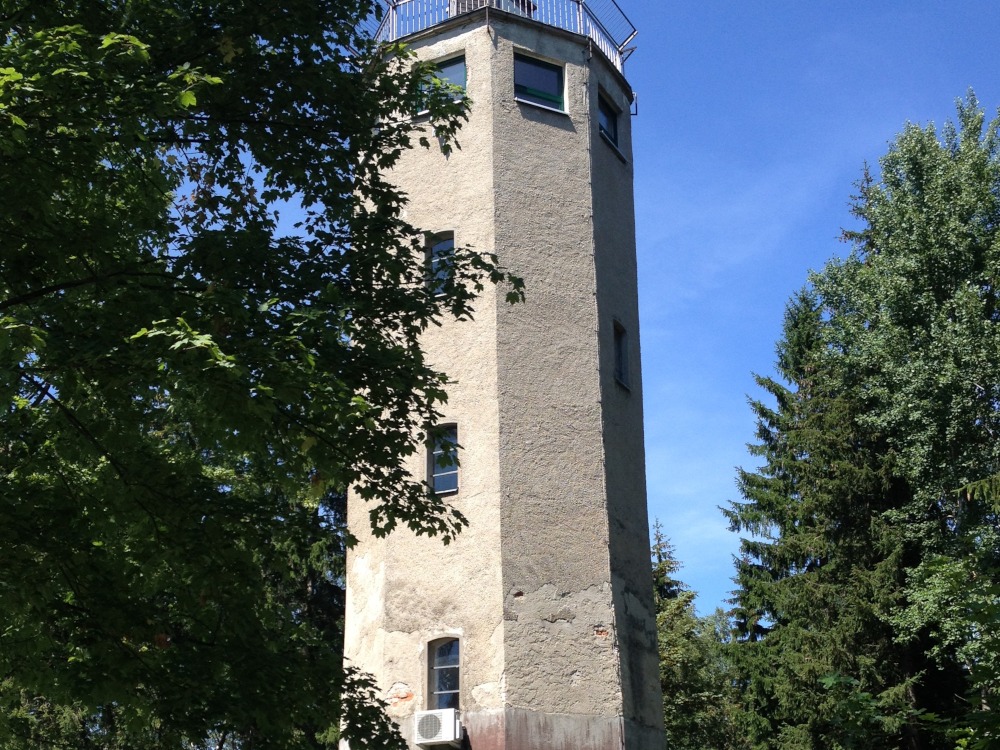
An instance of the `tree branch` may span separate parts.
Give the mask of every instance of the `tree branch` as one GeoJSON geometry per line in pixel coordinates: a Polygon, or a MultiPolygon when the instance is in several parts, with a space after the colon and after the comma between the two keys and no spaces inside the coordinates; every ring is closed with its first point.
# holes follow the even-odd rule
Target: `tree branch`
{"type": "Polygon", "coordinates": [[[104,274],[95,274],[89,277],[56,283],[30,292],[0,301],[0,313],[12,308],[30,303],[49,295],[121,277],[128,278],[161,278],[176,281],[176,277],[164,272],[146,272],[129,269],[125,269],[104,274]]]}

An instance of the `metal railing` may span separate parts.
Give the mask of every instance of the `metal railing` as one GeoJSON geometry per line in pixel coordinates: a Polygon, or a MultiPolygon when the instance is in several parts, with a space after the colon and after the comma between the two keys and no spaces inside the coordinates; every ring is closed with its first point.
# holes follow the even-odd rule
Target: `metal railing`
{"type": "Polygon", "coordinates": [[[589,37],[620,71],[634,48],[630,46],[638,32],[614,0],[379,0],[384,12],[381,23],[371,31],[377,40],[393,41],[421,31],[452,18],[487,6],[589,37]]]}

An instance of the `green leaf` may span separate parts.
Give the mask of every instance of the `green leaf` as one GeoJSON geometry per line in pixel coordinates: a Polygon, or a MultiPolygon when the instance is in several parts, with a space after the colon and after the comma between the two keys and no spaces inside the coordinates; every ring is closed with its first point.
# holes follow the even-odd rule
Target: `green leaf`
{"type": "MultiPolygon", "coordinates": [[[[255,21],[239,3],[18,2],[17,21],[6,30],[0,81],[4,130],[0,148],[13,168],[0,171],[0,224],[11,239],[0,253],[3,319],[0,335],[0,390],[10,408],[0,411],[0,613],[0,746],[12,716],[31,717],[24,747],[181,748],[221,746],[314,750],[347,737],[356,746],[405,749],[372,684],[346,669],[342,658],[346,487],[357,487],[362,526],[368,509],[378,535],[403,525],[415,532],[451,540],[467,523],[407,469],[424,447],[420,431],[446,397],[445,377],[429,365],[420,333],[447,320],[468,318],[482,284],[514,280],[493,258],[468,250],[456,255],[454,287],[444,299],[427,295],[421,230],[406,221],[406,197],[386,179],[419,135],[410,123],[419,91],[403,47],[394,58],[360,32],[362,3],[292,4],[255,21]]],[[[461,104],[431,112],[449,139],[462,119],[461,104]]]]}

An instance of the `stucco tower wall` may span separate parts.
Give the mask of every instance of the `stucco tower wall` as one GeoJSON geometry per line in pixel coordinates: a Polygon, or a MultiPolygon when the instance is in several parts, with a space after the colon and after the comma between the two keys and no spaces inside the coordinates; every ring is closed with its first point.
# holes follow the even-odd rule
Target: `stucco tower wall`
{"type": "MultiPolygon", "coordinates": [[[[476,304],[476,320],[429,330],[422,342],[432,363],[453,378],[443,421],[457,423],[461,449],[460,490],[450,499],[471,524],[450,547],[398,530],[382,541],[367,535],[367,509],[351,503],[348,520],[361,541],[348,557],[347,657],[375,675],[405,735],[412,740],[413,712],[427,708],[427,643],[441,635],[461,638],[461,718],[467,730],[465,750],[663,750],[645,499],[629,108],[632,93],[624,79],[585,38],[486,8],[438,25],[406,40],[422,59],[445,60],[464,53],[472,110],[459,135],[461,149],[446,157],[433,149],[407,153],[392,178],[410,197],[408,219],[431,232],[454,231],[456,242],[497,254],[502,264],[526,279],[527,303],[508,307],[491,287],[476,304]],[[565,113],[514,100],[514,52],[557,64],[565,73],[565,113]],[[621,110],[617,149],[603,139],[596,123],[599,94],[621,110]],[[615,380],[615,322],[629,334],[629,380],[624,386],[615,380]]],[[[408,463],[415,476],[426,473],[426,457],[421,454],[408,463]]]]}
{"type": "Polygon", "coordinates": [[[549,747],[585,750],[621,747],[619,720],[622,708],[609,564],[598,352],[598,332],[590,180],[587,48],[576,38],[553,34],[545,27],[495,20],[494,176],[496,200],[496,241],[504,263],[523,275],[528,291],[527,305],[498,309],[498,345],[501,452],[501,529],[508,697],[507,748],[549,747]],[[515,50],[564,65],[566,113],[550,111],[514,100],[513,63],[515,50]]]}
{"type": "MultiPolygon", "coordinates": [[[[447,547],[438,538],[416,537],[404,529],[396,529],[384,541],[367,534],[367,508],[359,502],[349,503],[349,523],[360,542],[348,555],[348,609],[345,651],[348,661],[374,674],[389,704],[389,712],[409,739],[412,735],[412,714],[428,706],[427,644],[443,635],[461,638],[461,701],[463,718],[500,724],[504,699],[504,662],[501,578],[496,336],[496,290],[489,285],[475,304],[475,321],[447,322],[426,332],[421,342],[431,365],[445,372],[453,380],[441,422],[456,422],[461,449],[460,490],[448,500],[470,520],[470,525],[447,547]]],[[[410,197],[406,219],[429,232],[453,231],[456,243],[494,252],[494,205],[492,171],[492,119],[488,106],[474,105],[459,137],[461,147],[446,157],[437,149],[416,149],[406,154],[391,177],[410,197]]],[[[416,53],[427,59],[444,59],[463,52],[466,56],[468,93],[474,102],[489,102],[493,96],[490,69],[491,39],[480,24],[458,24],[424,40],[413,40],[416,53]]],[[[414,476],[423,477],[427,469],[425,452],[418,453],[407,464],[414,476]]]]}
{"type": "Polygon", "coordinates": [[[632,141],[630,113],[633,93],[625,80],[602,56],[594,55],[590,63],[589,94],[593,113],[600,98],[619,112],[617,145],[601,134],[596,117],[590,122],[592,199],[601,367],[601,394],[612,586],[617,621],[628,747],[661,747],[663,718],[659,684],[657,636],[651,581],[648,536],[649,525],[646,500],[643,410],[634,212],[632,141]],[[625,383],[616,379],[614,343],[616,325],[626,332],[628,371],[625,383]]]}
{"type": "Polygon", "coordinates": [[[497,309],[501,457],[503,575],[508,702],[506,748],[660,748],[662,740],[650,582],[645,494],[629,111],[632,90],[585,39],[510,19],[494,21],[494,168],[497,248],[503,262],[526,278],[528,305],[497,309]],[[513,55],[521,52],[565,66],[565,114],[514,101],[513,55]],[[600,138],[596,119],[598,90],[620,110],[620,151],[600,138]],[[613,322],[617,320],[629,332],[631,378],[627,389],[614,381],[613,322]]]}

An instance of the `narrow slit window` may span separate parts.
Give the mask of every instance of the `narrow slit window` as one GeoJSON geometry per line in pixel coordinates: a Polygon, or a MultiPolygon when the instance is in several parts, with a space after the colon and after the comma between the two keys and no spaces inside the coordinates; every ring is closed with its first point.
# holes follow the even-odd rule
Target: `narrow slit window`
{"type": "Polygon", "coordinates": [[[429,452],[428,483],[435,494],[450,494],[458,491],[458,447],[457,424],[438,426],[433,430],[429,452]]]}
{"type": "Polygon", "coordinates": [[[629,362],[628,339],[627,330],[619,322],[614,321],[614,375],[616,380],[621,384],[627,387],[630,385],[629,374],[629,362]]]}
{"type": "Polygon", "coordinates": [[[516,99],[565,112],[564,99],[564,76],[562,67],[520,54],[514,54],[514,82],[516,99]]]}
{"type": "Polygon", "coordinates": [[[459,639],[450,638],[430,642],[428,650],[428,679],[429,683],[428,698],[428,708],[432,710],[439,709],[458,709],[460,684],[459,639]]]}
{"type": "Polygon", "coordinates": [[[436,294],[443,294],[453,274],[454,260],[454,232],[443,232],[429,236],[427,247],[427,259],[428,283],[432,291],[436,294]]]}
{"type": "Polygon", "coordinates": [[[602,96],[598,96],[598,120],[600,133],[613,145],[617,148],[619,144],[619,134],[618,130],[619,116],[619,111],[602,96]]]}

